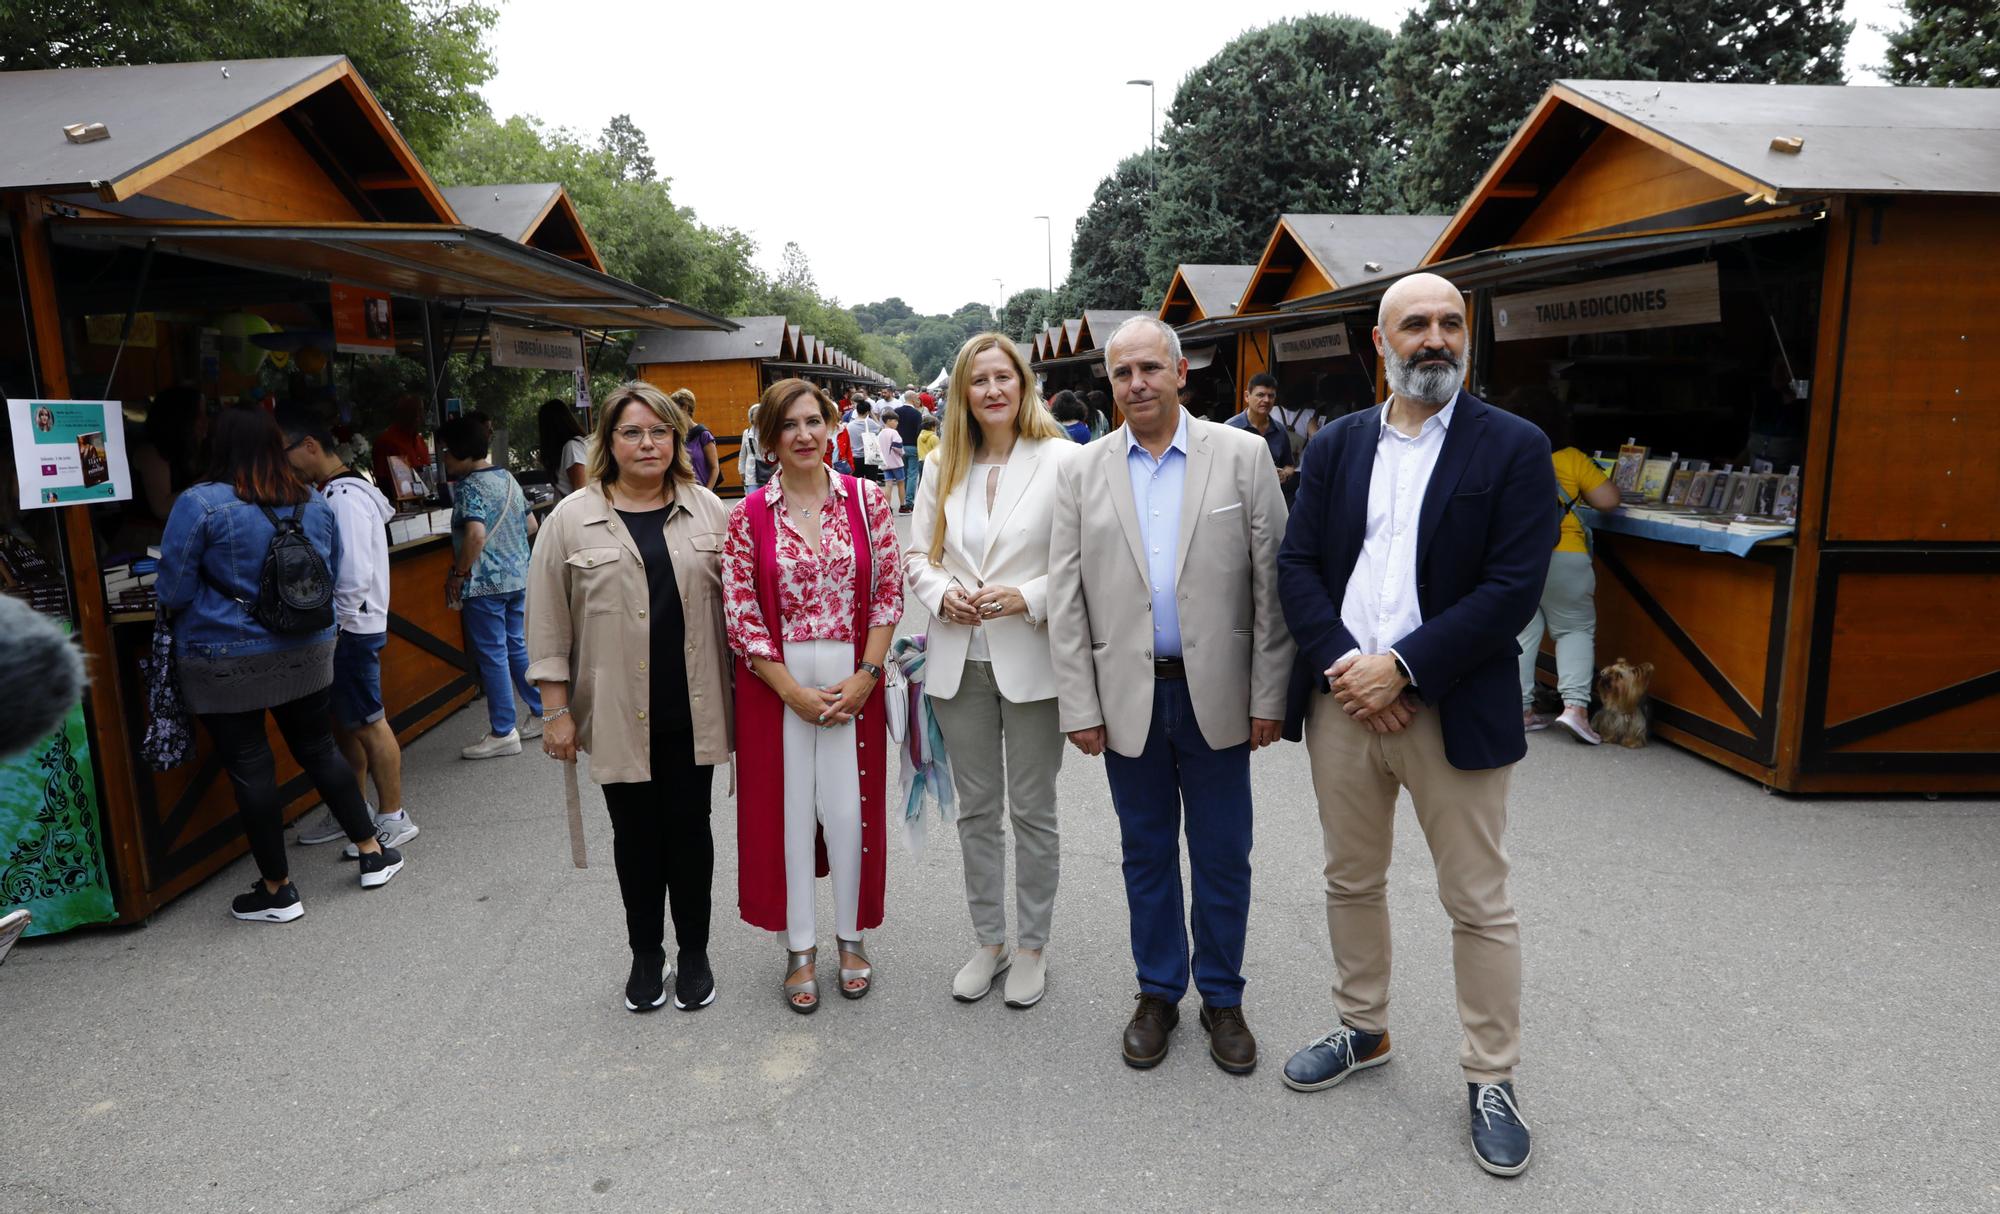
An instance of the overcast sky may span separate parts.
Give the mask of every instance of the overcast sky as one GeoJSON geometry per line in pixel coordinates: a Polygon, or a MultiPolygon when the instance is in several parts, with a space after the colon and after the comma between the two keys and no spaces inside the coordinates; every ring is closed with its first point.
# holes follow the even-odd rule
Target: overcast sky
{"type": "MultiPolygon", "coordinates": [[[[808,253],[822,291],[849,305],[899,295],[921,313],[944,312],[1048,282],[1043,214],[1052,215],[1054,280],[1064,279],[1069,237],[1099,180],[1122,158],[1147,145],[1148,92],[1127,79],[1153,78],[1162,116],[1179,80],[1243,30],[1307,12],[1341,11],[1393,29],[1411,6],[1397,0],[1353,0],[1328,7],[1255,0],[1149,9],[1079,0],[991,8],[932,3],[662,3],[658,0],[504,0],[493,39],[499,72],[484,92],[498,116],[529,112],[553,124],[595,133],[614,114],[629,112],[644,131],[677,199],[708,223],[736,226],[759,241],[761,264],[774,269],[786,241],[797,241],[808,253]]],[[[1859,25],[1846,54],[1851,82],[1873,82],[1853,65],[1879,63],[1883,40],[1865,27],[1898,23],[1890,0],[1849,0],[1847,15],[1859,25]]]]}

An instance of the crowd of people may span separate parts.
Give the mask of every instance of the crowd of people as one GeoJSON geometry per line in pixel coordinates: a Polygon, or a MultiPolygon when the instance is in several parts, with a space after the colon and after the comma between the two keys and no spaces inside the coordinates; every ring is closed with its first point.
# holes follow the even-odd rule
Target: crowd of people
{"type": "MultiPolygon", "coordinates": [[[[809,1015],[827,990],[862,1000],[875,984],[866,933],[883,925],[889,829],[907,807],[891,795],[886,666],[916,670],[952,781],[972,947],[948,994],[1030,1009],[1046,997],[1062,853],[1056,787],[1066,748],[1102,760],[1119,825],[1137,994],[1118,1046],[1127,1065],[1149,1069],[1167,1057],[1190,986],[1217,1066],[1244,1075],[1261,1060],[1243,1005],[1253,826],[1250,755],[1285,738],[1306,744],[1325,842],[1327,925],[1335,957],[1332,1028],[1285,1061],[1283,1083],[1316,1092],[1389,1060],[1387,867],[1398,791],[1413,798],[1451,921],[1472,1149],[1486,1171],[1513,1176],[1528,1166],[1529,1136],[1512,1083],[1519,1056],[1520,950],[1504,843],[1508,778],[1536,716],[1515,717],[1543,622],[1557,628],[1562,697],[1576,700],[1578,612],[1567,505],[1593,493],[1539,428],[1467,393],[1463,297],[1444,279],[1419,273],[1387,291],[1374,335],[1391,395],[1383,405],[1328,421],[1302,446],[1275,414],[1277,382],[1258,375],[1227,424],[1192,417],[1179,401],[1188,370],[1173,328],[1145,316],[1121,324],[1103,355],[1121,426],[1071,392],[1044,403],[1019,347],[991,332],[964,343],[941,404],[913,390],[829,393],[802,378],[773,383],[754,406],[741,448],[746,496],[732,507],[716,495],[715,445],[687,402],[636,382],[607,398],[588,437],[568,412],[543,412],[539,460],[568,489],[535,536],[513,477],[493,467],[477,420],[448,422],[438,437],[455,486],[452,585],[487,689],[488,734],[465,757],[519,753],[524,738],[561,763],[584,756],[609,813],[631,962],[623,993],[628,1010],[708,1007],[719,987],[709,961],[715,767],[736,757],[738,913],[784,939],[780,998],[809,1015]],[[817,877],[829,876],[836,957],[823,968],[817,933],[817,877]],[[908,599],[929,614],[922,638],[890,649],[908,599]],[[1011,929],[1006,875],[1008,827],[1014,839],[1011,929]],[[1191,907],[1183,899],[1182,837],[1191,868],[1191,907]]],[[[342,463],[329,434],[308,414],[227,410],[212,425],[208,470],[173,507],[158,588],[175,621],[186,696],[222,751],[261,876],[236,916],[282,922],[304,910],[288,871],[264,720],[267,710],[327,805],[300,842],[345,839],[369,888],[395,877],[416,827],[401,801],[400,758],[382,714],[379,665],[386,614],[385,495],[342,463]],[[301,534],[330,572],[337,609],[324,624],[288,630],[260,621],[267,547],[301,534]]]]}

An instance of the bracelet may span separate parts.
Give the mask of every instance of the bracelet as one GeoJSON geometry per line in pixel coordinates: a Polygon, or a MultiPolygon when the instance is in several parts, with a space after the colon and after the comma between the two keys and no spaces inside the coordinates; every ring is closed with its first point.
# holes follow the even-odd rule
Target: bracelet
{"type": "Polygon", "coordinates": [[[568,706],[544,709],[543,718],[545,725],[571,713],[572,709],[568,706]]]}

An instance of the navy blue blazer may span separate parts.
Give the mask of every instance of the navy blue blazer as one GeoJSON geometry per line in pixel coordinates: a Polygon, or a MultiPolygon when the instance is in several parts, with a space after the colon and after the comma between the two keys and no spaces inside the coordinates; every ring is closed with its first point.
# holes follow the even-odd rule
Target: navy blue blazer
{"type": "MultiPolygon", "coordinates": [[[[1422,626],[1394,643],[1425,703],[1438,712],[1448,759],[1456,769],[1486,769],[1518,761],[1527,752],[1521,720],[1517,637],[1537,608],[1561,524],[1549,441],[1540,429],[1461,390],[1419,513],[1415,570],[1422,626]]],[[[1288,697],[1284,737],[1299,740],[1308,711],[1339,709],[1326,693],[1325,670],[1357,643],[1340,619],[1340,604],[1362,548],[1381,411],[1379,406],[1329,422],[1309,441],[1303,456],[1300,486],[1279,556],[1279,598],[1298,649],[1288,697]]]]}

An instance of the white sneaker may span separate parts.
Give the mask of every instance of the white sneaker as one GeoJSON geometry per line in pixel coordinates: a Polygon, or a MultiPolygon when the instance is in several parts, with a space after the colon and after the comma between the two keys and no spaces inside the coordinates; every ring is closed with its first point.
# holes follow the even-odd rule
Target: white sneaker
{"type": "MultiPolygon", "coordinates": [[[[420,831],[405,809],[398,816],[375,815],[373,819],[377,832],[378,841],[384,848],[399,848],[418,835],[420,831]]],[[[356,860],[359,856],[358,845],[350,841],[343,850],[343,859],[356,860]]]]}
{"type": "Polygon", "coordinates": [[[1568,729],[1579,741],[1592,746],[1600,745],[1602,739],[1590,726],[1585,710],[1581,707],[1572,705],[1567,707],[1554,723],[1568,729]]]}
{"type": "Polygon", "coordinates": [[[490,733],[477,742],[462,748],[460,753],[463,759],[481,759],[504,756],[518,755],[522,750],[519,730],[512,730],[503,736],[495,736],[490,733]]]}
{"type": "Polygon", "coordinates": [[[542,736],[545,724],[544,718],[538,715],[529,715],[519,726],[517,731],[521,740],[531,740],[542,736]]]}
{"type": "MultiPolygon", "coordinates": [[[[340,824],[340,818],[335,818],[331,805],[320,811],[320,816],[298,828],[298,842],[308,848],[332,842],[339,842],[349,835],[340,824]]],[[[368,818],[374,821],[374,806],[368,806],[368,818]]]]}

